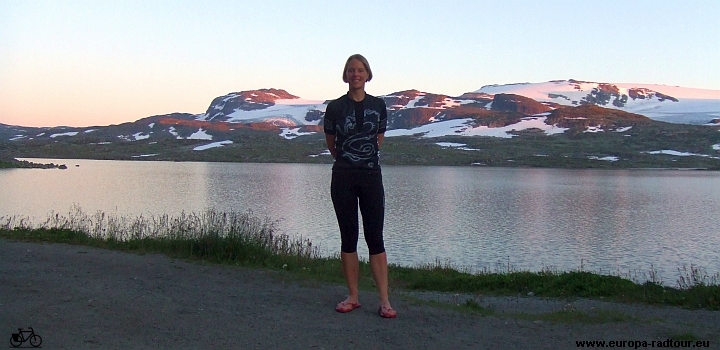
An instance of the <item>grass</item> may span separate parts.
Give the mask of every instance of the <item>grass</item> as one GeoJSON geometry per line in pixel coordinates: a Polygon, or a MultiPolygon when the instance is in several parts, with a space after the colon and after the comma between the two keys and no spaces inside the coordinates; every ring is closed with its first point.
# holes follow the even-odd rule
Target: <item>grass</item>
{"type": "Polygon", "coordinates": [[[537,320],[556,323],[576,323],[597,324],[623,322],[634,321],[637,319],[617,311],[605,310],[599,310],[588,312],[569,310],[561,310],[553,312],[538,314],[517,314],[511,315],[515,318],[534,321],[537,320]]]}
{"type": "Polygon", "coordinates": [[[261,220],[249,213],[223,213],[211,210],[200,214],[193,213],[187,214],[183,213],[176,217],[165,215],[148,217],[140,216],[133,218],[106,215],[102,211],[90,216],[75,206],[68,216],[53,214],[48,217],[45,222],[34,227],[27,218],[9,217],[0,218],[0,233],[3,237],[21,240],[66,243],[137,252],[151,252],[164,253],[173,257],[203,260],[218,263],[229,263],[276,268],[284,266],[292,269],[301,265],[307,265],[313,259],[319,259],[319,253],[309,240],[297,239],[292,241],[287,235],[277,234],[273,221],[261,220]]]}
{"type": "MultiPolygon", "coordinates": [[[[27,217],[0,217],[0,237],[26,241],[65,243],[140,253],[162,253],[177,258],[289,271],[298,278],[327,282],[344,282],[338,256],[323,257],[310,240],[278,233],[274,221],[259,218],[251,213],[227,213],[210,210],[202,213],[183,213],[173,218],[167,215],[133,218],[107,215],[101,212],[90,215],[75,207],[67,215],[51,214],[42,224],[34,225],[27,217]]],[[[514,271],[509,265],[506,271],[482,271],[474,274],[437,261],[435,263],[412,267],[391,266],[389,270],[390,285],[394,288],[489,295],[526,295],[531,292],[537,297],[584,298],[602,298],[608,300],[720,310],[720,288],[718,275],[711,276],[695,266],[681,269],[676,288],[663,286],[651,277],[651,281],[637,283],[625,278],[582,271],[557,272],[548,270],[538,272],[514,271]]],[[[374,288],[368,263],[360,262],[361,288],[374,288]]],[[[466,303],[465,308],[484,313],[479,304],[466,303]]]]}
{"type": "Polygon", "coordinates": [[[489,316],[496,315],[495,309],[484,307],[478,303],[473,299],[469,299],[464,303],[460,304],[452,302],[448,303],[434,300],[427,300],[407,295],[403,295],[404,299],[409,301],[416,305],[429,305],[434,307],[445,308],[463,312],[468,312],[482,316],[489,316]]]}
{"type": "Polygon", "coordinates": [[[680,341],[695,341],[700,340],[698,336],[691,332],[684,332],[686,333],[674,334],[669,336],[669,339],[680,341]]]}

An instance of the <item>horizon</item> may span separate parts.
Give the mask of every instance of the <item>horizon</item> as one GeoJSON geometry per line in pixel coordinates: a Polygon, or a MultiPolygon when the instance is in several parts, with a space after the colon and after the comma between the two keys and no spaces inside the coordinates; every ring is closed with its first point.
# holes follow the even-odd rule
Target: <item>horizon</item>
{"type": "Polygon", "coordinates": [[[367,86],[368,94],[383,95],[411,89],[454,96],[486,86],[573,79],[614,84],[629,83],[680,87],[720,91],[720,44],[715,35],[720,29],[714,14],[720,13],[720,2],[699,0],[660,6],[651,1],[623,2],[615,0],[598,5],[567,0],[555,1],[550,5],[519,2],[455,1],[440,8],[430,1],[402,2],[368,1],[361,12],[343,4],[321,1],[305,4],[271,1],[262,4],[216,0],[207,2],[185,1],[100,1],[0,0],[0,105],[0,124],[34,127],[81,127],[118,124],[151,116],[177,112],[198,114],[205,112],[213,98],[233,92],[266,88],[282,89],[307,101],[337,98],[348,89],[339,77],[347,56],[359,52],[368,58],[375,77],[367,86]]]}

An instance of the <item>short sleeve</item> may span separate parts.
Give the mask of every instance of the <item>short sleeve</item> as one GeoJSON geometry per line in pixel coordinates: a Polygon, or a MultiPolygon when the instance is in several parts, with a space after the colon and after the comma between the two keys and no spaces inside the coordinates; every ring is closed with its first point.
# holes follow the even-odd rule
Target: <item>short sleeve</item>
{"type": "Polygon", "coordinates": [[[324,133],[326,134],[335,135],[336,133],[335,126],[335,122],[337,118],[337,109],[333,108],[335,106],[331,103],[326,107],[326,111],[323,118],[324,118],[323,122],[324,126],[324,133]]]}

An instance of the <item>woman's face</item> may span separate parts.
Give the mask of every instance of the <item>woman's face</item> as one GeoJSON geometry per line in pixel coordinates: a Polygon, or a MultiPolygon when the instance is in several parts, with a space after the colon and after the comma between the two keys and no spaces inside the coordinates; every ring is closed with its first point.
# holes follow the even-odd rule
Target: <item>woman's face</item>
{"type": "Polygon", "coordinates": [[[348,64],[347,68],[345,72],[347,81],[350,89],[364,89],[364,86],[368,78],[368,73],[364,66],[362,62],[356,59],[352,59],[348,64]]]}

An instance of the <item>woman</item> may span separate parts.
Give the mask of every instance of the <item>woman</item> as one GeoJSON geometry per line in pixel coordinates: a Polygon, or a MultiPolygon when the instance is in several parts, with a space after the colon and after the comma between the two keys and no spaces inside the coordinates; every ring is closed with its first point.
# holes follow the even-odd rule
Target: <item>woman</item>
{"type": "Polygon", "coordinates": [[[324,119],[324,129],[327,145],[335,161],[332,170],[331,195],[341,234],[341,263],[349,292],[348,298],[337,305],[336,311],[343,313],[349,312],[361,306],[358,299],[359,264],[357,250],[357,245],[359,232],[357,211],[359,206],[363,222],[365,240],[368,246],[371,270],[378,289],[380,303],[378,311],[381,317],[394,318],[397,314],[389,302],[387,262],[383,239],[384,207],[384,191],[379,163],[379,148],[382,143],[387,123],[387,113],[385,101],[365,93],[365,83],[372,79],[372,72],[366,59],[362,55],[354,54],[347,59],[343,72],[343,81],[348,84],[349,90],[346,94],[328,104],[324,119]]]}

